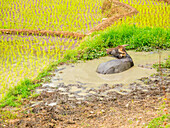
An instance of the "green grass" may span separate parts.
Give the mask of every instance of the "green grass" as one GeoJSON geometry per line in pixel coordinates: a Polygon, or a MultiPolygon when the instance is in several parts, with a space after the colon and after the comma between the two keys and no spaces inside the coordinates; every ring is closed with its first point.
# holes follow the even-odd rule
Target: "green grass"
{"type": "Polygon", "coordinates": [[[168,124],[164,126],[163,123],[166,122],[166,123],[170,122],[170,114],[166,114],[168,115],[163,115],[157,118],[154,118],[150,123],[149,121],[148,128],[169,128],[170,126],[170,124],[168,124]]]}
{"type": "Polygon", "coordinates": [[[0,111],[0,119],[4,120],[11,119],[16,119],[18,115],[19,114],[14,113],[10,111],[0,111]]]}
{"type": "Polygon", "coordinates": [[[31,91],[35,89],[37,87],[41,85],[39,84],[34,84],[30,81],[32,80],[26,79],[25,79],[21,81],[18,85],[14,87],[9,89],[5,96],[0,100],[0,107],[3,107],[7,105],[15,107],[21,105],[22,102],[22,98],[28,98],[28,95],[29,97],[32,93],[31,91]]]}

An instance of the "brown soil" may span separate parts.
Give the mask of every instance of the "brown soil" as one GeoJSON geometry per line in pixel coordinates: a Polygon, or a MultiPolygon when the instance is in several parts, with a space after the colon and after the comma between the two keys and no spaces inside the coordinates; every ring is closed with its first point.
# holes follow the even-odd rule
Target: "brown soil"
{"type": "Polygon", "coordinates": [[[91,34],[92,32],[102,30],[106,28],[112,24],[113,24],[113,22],[118,20],[119,19],[127,16],[131,16],[137,13],[138,11],[132,7],[126,4],[122,3],[118,1],[110,0],[106,0],[103,4],[102,9],[103,13],[106,13],[107,11],[106,17],[110,17],[103,22],[99,24],[95,27],[90,30],[86,35],[79,33],[74,32],[60,31],[41,30],[27,30],[9,29],[0,29],[0,32],[3,34],[12,34],[29,35],[42,35],[49,36],[47,35],[53,36],[70,37],[77,38],[81,39],[87,35],[91,34]]]}
{"type": "Polygon", "coordinates": [[[105,0],[102,6],[102,14],[106,15],[107,19],[108,18],[116,14],[123,14],[128,12],[129,10],[129,8],[125,7],[122,6],[122,4],[120,5],[116,3],[113,1],[109,0],[105,0]]]}
{"type": "Polygon", "coordinates": [[[85,35],[80,33],[72,32],[58,31],[42,30],[26,30],[20,29],[22,30],[16,29],[0,29],[0,32],[3,34],[12,34],[12,35],[16,34],[19,35],[17,34],[22,35],[37,35],[41,36],[39,35],[44,36],[44,35],[47,36],[55,36],[66,37],[70,37],[82,39],[85,35]]]}
{"type": "Polygon", "coordinates": [[[95,31],[103,30],[111,25],[116,21],[119,19],[124,18],[122,17],[132,16],[138,13],[138,11],[134,8],[126,4],[122,3],[118,1],[110,0],[106,0],[103,4],[102,9],[103,14],[104,12],[108,12],[107,17],[110,17],[103,22],[99,24],[95,27],[91,29],[87,35],[88,35],[95,31]],[[113,15],[114,14],[116,15],[113,15]]]}
{"type": "MultiPolygon", "coordinates": [[[[130,95],[126,97],[121,95],[118,100],[114,99],[107,100],[101,100],[97,99],[92,101],[85,101],[80,103],[73,101],[68,102],[64,101],[65,97],[66,96],[55,93],[42,93],[39,97],[35,99],[31,99],[31,101],[27,102],[27,107],[32,102],[43,100],[48,100],[55,97],[55,98],[60,97],[60,103],[56,106],[45,106],[43,103],[32,107],[20,109],[22,110],[19,115],[22,115],[22,117],[17,119],[11,120],[5,120],[9,123],[2,123],[0,127],[9,128],[17,127],[20,128],[42,128],[40,127],[47,128],[69,127],[71,128],[84,127],[95,128],[93,127],[100,128],[98,127],[112,128],[121,127],[125,128],[132,127],[137,127],[141,128],[148,124],[152,119],[164,114],[160,108],[164,102],[161,97],[154,96],[150,96],[143,93],[144,97],[130,98],[130,95]]],[[[165,107],[168,108],[168,102],[165,107]]]]}
{"type": "Polygon", "coordinates": [[[163,1],[169,4],[170,4],[170,0],[156,0],[159,1],[163,1]]]}

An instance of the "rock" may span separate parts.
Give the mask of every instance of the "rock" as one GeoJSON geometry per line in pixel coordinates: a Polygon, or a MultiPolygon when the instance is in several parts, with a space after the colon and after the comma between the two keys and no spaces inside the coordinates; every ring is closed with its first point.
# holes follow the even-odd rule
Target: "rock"
{"type": "Polygon", "coordinates": [[[104,93],[100,93],[100,96],[105,97],[107,97],[107,92],[102,92],[104,93]]]}
{"type": "Polygon", "coordinates": [[[96,94],[97,90],[93,88],[90,89],[86,90],[86,93],[93,92],[95,92],[96,94]]]}
{"type": "Polygon", "coordinates": [[[76,67],[73,65],[71,65],[71,67],[76,67]]]}
{"type": "Polygon", "coordinates": [[[42,92],[47,90],[45,89],[36,89],[35,92],[36,94],[40,94],[42,92]]]}
{"type": "Polygon", "coordinates": [[[94,112],[92,111],[90,111],[90,114],[94,114],[94,112]]]}
{"type": "Polygon", "coordinates": [[[75,91],[76,94],[79,93],[83,92],[80,90],[79,91],[75,91]]]}
{"type": "Polygon", "coordinates": [[[81,105],[83,103],[80,101],[78,101],[75,103],[81,105]]]}
{"type": "Polygon", "coordinates": [[[77,99],[74,97],[70,97],[69,96],[68,101],[75,101],[77,99]]]}
{"type": "Polygon", "coordinates": [[[42,87],[50,88],[48,87],[51,87],[47,84],[43,84],[42,87]]]}
{"type": "Polygon", "coordinates": [[[87,93],[91,95],[93,95],[97,93],[93,91],[91,91],[89,92],[91,93],[87,93]]]}
{"type": "Polygon", "coordinates": [[[102,101],[105,99],[101,97],[100,98],[99,96],[99,100],[102,101]]]}
{"type": "Polygon", "coordinates": [[[35,103],[30,106],[31,107],[37,106],[41,103],[43,102],[41,101],[42,102],[37,102],[35,103]]]}
{"type": "Polygon", "coordinates": [[[89,114],[91,115],[87,116],[87,118],[93,118],[98,116],[95,114],[89,114]]]}
{"type": "Polygon", "coordinates": [[[102,21],[104,21],[108,19],[109,18],[103,18],[102,21]]]}
{"type": "Polygon", "coordinates": [[[105,113],[105,110],[102,109],[101,112],[104,113],[105,113]]]}
{"type": "Polygon", "coordinates": [[[45,88],[50,88],[55,87],[57,86],[52,83],[45,83],[47,84],[43,84],[42,87],[45,88]]]}
{"type": "Polygon", "coordinates": [[[48,106],[53,106],[57,105],[57,102],[52,103],[48,104],[48,106]]]}
{"type": "Polygon", "coordinates": [[[66,92],[67,88],[59,87],[58,90],[63,91],[61,92],[66,92]]]}
{"type": "Polygon", "coordinates": [[[69,124],[75,124],[75,121],[72,121],[70,120],[65,123],[69,124]]]}
{"type": "Polygon", "coordinates": [[[65,69],[67,67],[62,67],[64,68],[55,69],[55,72],[58,72],[65,69]]]}
{"type": "Polygon", "coordinates": [[[128,108],[129,107],[129,103],[128,103],[124,106],[128,108]]]}
{"type": "Polygon", "coordinates": [[[82,97],[76,97],[76,99],[80,101],[80,100],[84,100],[86,98],[82,97]]]}
{"type": "Polygon", "coordinates": [[[47,92],[50,93],[51,93],[56,91],[53,89],[48,89],[47,92]]]}
{"type": "Polygon", "coordinates": [[[104,91],[109,89],[111,88],[107,85],[109,84],[103,84],[99,87],[101,91],[102,89],[104,91]]]}

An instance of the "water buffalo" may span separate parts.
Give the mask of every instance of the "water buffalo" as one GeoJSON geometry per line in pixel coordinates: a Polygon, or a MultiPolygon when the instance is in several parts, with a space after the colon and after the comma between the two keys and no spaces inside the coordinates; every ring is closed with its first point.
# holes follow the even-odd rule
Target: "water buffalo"
{"type": "Polygon", "coordinates": [[[96,71],[97,72],[101,74],[110,74],[122,72],[132,67],[133,66],[134,66],[133,60],[132,59],[128,54],[125,49],[125,46],[128,46],[126,45],[121,45],[114,48],[111,48],[106,50],[107,52],[107,54],[112,55],[110,56],[114,57],[118,59],[111,60],[107,62],[101,63],[98,67],[96,71]]]}

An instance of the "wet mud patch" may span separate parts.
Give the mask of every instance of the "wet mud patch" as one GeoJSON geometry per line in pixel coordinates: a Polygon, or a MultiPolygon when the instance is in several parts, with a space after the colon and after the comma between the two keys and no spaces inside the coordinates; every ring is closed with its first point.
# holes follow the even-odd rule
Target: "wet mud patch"
{"type": "Polygon", "coordinates": [[[105,0],[103,3],[102,7],[101,10],[102,8],[102,13],[108,18],[112,16],[117,14],[121,15],[131,11],[130,9],[122,5],[121,5],[114,3],[114,0],[105,0]]]}

